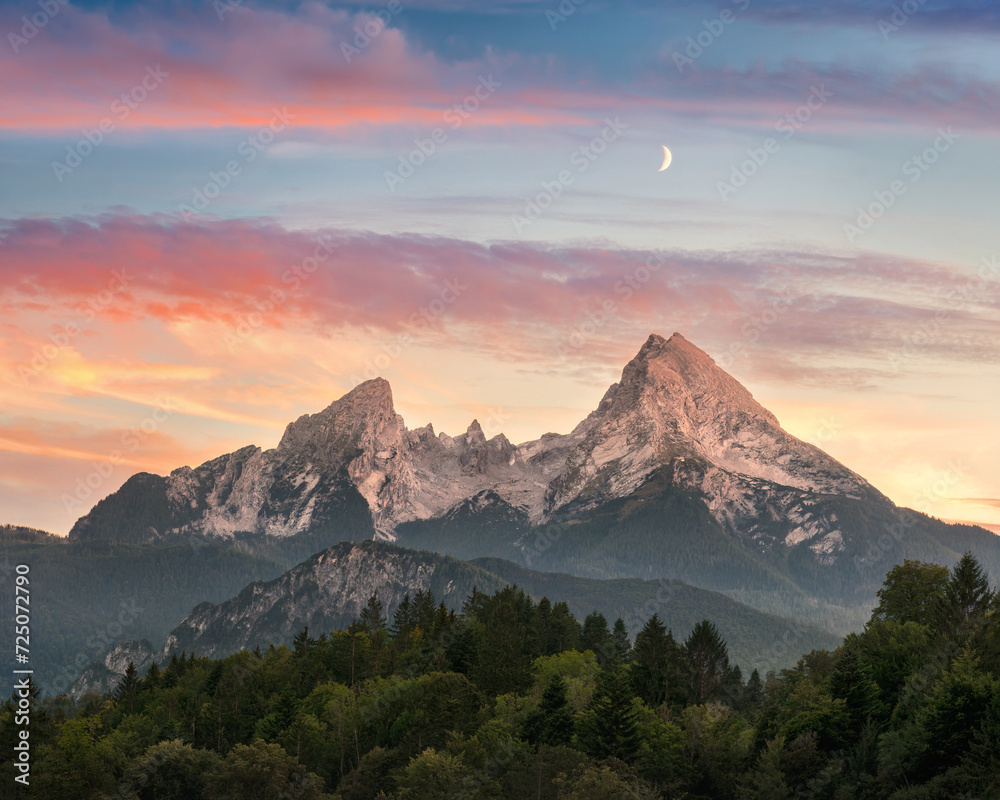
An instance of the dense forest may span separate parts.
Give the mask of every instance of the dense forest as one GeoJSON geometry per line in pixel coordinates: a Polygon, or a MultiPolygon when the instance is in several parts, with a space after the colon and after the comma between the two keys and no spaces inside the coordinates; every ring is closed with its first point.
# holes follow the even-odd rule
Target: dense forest
{"type": "Polygon", "coordinates": [[[15,696],[0,707],[1,782],[32,798],[261,800],[331,798],[342,800],[591,800],[849,798],[1000,798],[1000,602],[978,562],[968,553],[952,568],[910,560],[891,569],[878,594],[879,603],[862,632],[849,635],[835,651],[814,650],[780,673],[742,675],[713,623],[704,620],[679,642],[655,615],[634,633],[594,612],[579,623],[563,602],[537,601],[512,585],[489,594],[473,591],[458,614],[423,592],[407,598],[388,620],[376,595],[347,631],[301,631],[292,645],[245,651],[218,661],[182,653],[140,675],[132,666],[111,695],[74,701],[33,695],[30,729],[33,756],[30,793],[14,782],[15,696]]]}

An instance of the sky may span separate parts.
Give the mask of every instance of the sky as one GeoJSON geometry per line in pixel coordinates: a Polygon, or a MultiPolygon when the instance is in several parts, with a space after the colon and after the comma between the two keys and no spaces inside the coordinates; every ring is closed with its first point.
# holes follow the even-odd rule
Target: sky
{"type": "Polygon", "coordinates": [[[366,378],[386,377],[406,425],[459,434],[477,417],[486,432],[519,442],[572,429],[597,403],[650,333],[681,333],[737,378],[794,434],[823,448],[899,503],[945,519],[981,522],[1000,532],[1000,225],[1000,10],[991,2],[832,0],[821,4],[767,0],[676,2],[393,0],[363,6],[315,2],[73,2],[0,2],[0,521],[66,534],[74,521],[138,470],[164,474],[252,443],[273,448],[288,421],[324,408],[366,378]]]}

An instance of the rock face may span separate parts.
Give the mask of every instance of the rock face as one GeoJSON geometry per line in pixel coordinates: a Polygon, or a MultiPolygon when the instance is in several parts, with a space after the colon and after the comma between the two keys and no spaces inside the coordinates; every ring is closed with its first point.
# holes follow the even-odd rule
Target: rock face
{"type": "Polygon", "coordinates": [[[229,540],[244,534],[281,538],[341,527],[343,540],[373,537],[393,540],[401,523],[448,518],[457,509],[499,500],[533,526],[573,516],[636,492],[656,472],[670,466],[679,484],[701,495],[714,518],[735,532],[752,532],[754,518],[763,513],[798,514],[802,522],[785,537],[789,546],[810,540],[820,563],[835,559],[842,543],[833,521],[811,517],[801,502],[803,493],[888,502],[864,480],[817,448],[786,433],[775,418],[705,353],[676,333],[668,339],[652,334],[595,410],[568,435],[551,434],[514,447],[502,433],[488,440],[475,420],[461,436],[436,435],[430,425],[410,431],[394,409],[391,389],[385,379],[368,380],[318,414],[306,415],[289,424],[277,448],[265,452],[252,445],[194,468],[182,467],[165,478],[140,474],[78,521],[70,536],[82,538],[130,538],[142,541],[191,534],[229,540]]]}
{"type": "Polygon", "coordinates": [[[252,583],[234,597],[219,605],[204,603],[196,607],[169,635],[158,657],[161,661],[183,651],[197,652],[199,656],[220,657],[243,649],[289,642],[305,625],[315,632],[344,629],[358,617],[372,595],[377,594],[385,614],[391,614],[407,594],[431,590],[437,600],[457,610],[473,584],[486,591],[502,586],[500,580],[472,566],[438,556],[372,543],[361,545],[344,543],[317,554],[273,581],[252,583]],[[463,579],[456,587],[454,570],[461,571],[463,579]],[[452,574],[444,568],[452,565],[452,574]]]}
{"type": "Polygon", "coordinates": [[[89,693],[103,695],[114,690],[123,677],[130,662],[134,663],[140,677],[152,662],[154,651],[152,645],[146,640],[130,640],[121,641],[105,655],[103,661],[94,663],[86,669],[68,690],[68,694],[75,700],[79,700],[89,693]]]}
{"type": "Polygon", "coordinates": [[[786,433],[771,413],[761,406],[743,386],[717,366],[709,356],[676,333],[668,340],[652,334],[634,359],[625,367],[621,381],[610,388],[597,409],[569,436],[580,443],[570,451],[565,472],[556,480],[550,493],[554,507],[589,490],[606,488],[614,497],[631,493],[652,470],[677,458],[694,457],[726,471],[810,491],[861,498],[874,492],[866,481],[818,449],[786,433]]]}
{"type": "Polygon", "coordinates": [[[610,619],[622,617],[633,634],[644,624],[650,607],[658,605],[663,621],[681,638],[706,616],[719,620],[719,627],[730,646],[731,656],[748,670],[779,668],[795,662],[791,651],[776,656],[760,643],[777,640],[792,630],[805,647],[835,647],[840,640],[832,634],[754,610],[720,594],[669,581],[626,580],[611,582],[533,571],[494,558],[467,563],[431,553],[408,550],[386,542],[341,543],[311,557],[274,581],[252,584],[232,598],[218,605],[204,603],[196,607],[169,635],[155,659],[163,665],[180,652],[218,658],[258,646],[289,644],[307,625],[311,636],[347,628],[359,615],[373,593],[380,599],[383,614],[389,621],[405,595],[428,590],[447,607],[460,612],[464,599],[475,589],[488,594],[507,585],[516,585],[537,600],[546,595],[554,602],[564,599],[579,621],[595,609],[610,619]],[[670,593],[671,603],[662,603],[665,591],[670,593]]]}

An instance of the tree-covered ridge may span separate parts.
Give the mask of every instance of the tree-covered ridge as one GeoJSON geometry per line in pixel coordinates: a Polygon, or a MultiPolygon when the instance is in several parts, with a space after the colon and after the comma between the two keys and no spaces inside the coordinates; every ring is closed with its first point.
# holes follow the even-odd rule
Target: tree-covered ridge
{"type": "MultiPolygon", "coordinates": [[[[197,601],[223,601],[254,580],[273,578],[288,567],[275,559],[200,540],[162,547],[106,541],[76,541],[38,531],[7,526],[0,528],[0,586],[9,586],[15,564],[29,564],[32,578],[32,654],[36,669],[35,677],[49,694],[65,690],[92,662],[99,661],[114,644],[131,638],[160,642],[197,601]]],[[[0,590],[0,618],[10,622],[14,617],[14,592],[0,590]]],[[[0,690],[7,695],[14,681],[11,674],[0,674],[0,690]]],[[[13,627],[7,629],[11,647],[13,627]]]]}
{"type": "MultiPolygon", "coordinates": [[[[303,629],[291,645],[241,652],[219,661],[182,654],[140,676],[132,667],[112,694],[73,703],[64,697],[33,701],[32,734],[35,758],[29,797],[128,798],[337,798],[341,800],[474,800],[668,798],[865,798],[893,800],[1000,797],[1000,603],[980,565],[968,554],[951,569],[911,560],[891,569],[879,594],[879,603],[863,632],[848,636],[836,651],[813,650],[789,670],[745,677],[730,662],[726,644],[711,621],[703,621],[681,642],[653,614],[630,642],[625,625],[591,613],[580,623],[564,602],[535,601],[518,587],[471,593],[458,614],[424,591],[408,597],[388,619],[375,595],[348,629],[319,634],[303,629]]],[[[0,746],[10,752],[15,734],[13,701],[0,708],[0,746]]],[[[0,780],[13,786],[13,764],[4,763],[0,780]]]]}

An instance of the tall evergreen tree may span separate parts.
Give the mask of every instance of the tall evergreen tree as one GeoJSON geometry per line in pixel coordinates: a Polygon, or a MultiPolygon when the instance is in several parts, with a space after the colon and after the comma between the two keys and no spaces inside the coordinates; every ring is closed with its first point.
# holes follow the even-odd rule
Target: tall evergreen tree
{"type": "Polygon", "coordinates": [[[646,704],[655,709],[666,701],[668,689],[668,678],[671,662],[676,662],[676,644],[668,634],[658,615],[654,614],[636,637],[634,650],[632,654],[630,674],[633,690],[646,704]]]}
{"type": "Polygon", "coordinates": [[[162,675],[158,663],[154,660],[148,669],[143,681],[145,689],[153,689],[158,688],[162,675]]]}
{"type": "Polygon", "coordinates": [[[438,611],[435,598],[432,591],[419,589],[414,598],[412,608],[412,620],[414,625],[422,630],[425,635],[429,635],[433,629],[437,620],[438,611]]]}
{"type": "Polygon", "coordinates": [[[614,757],[629,763],[635,760],[641,746],[634,704],[635,697],[627,673],[627,668],[619,664],[615,664],[602,671],[593,698],[581,718],[579,734],[580,744],[587,753],[596,758],[614,757]]]}
{"type": "Polygon", "coordinates": [[[571,650],[579,650],[582,631],[582,627],[569,610],[568,604],[564,601],[554,603],[552,611],[552,630],[554,638],[555,653],[571,650]]]}
{"type": "Polygon", "coordinates": [[[883,714],[879,688],[872,676],[871,668],[866,662],[858,634],[850,634],[842,647],[829,678],[829,685],[832,698],[845,700],[850,722],[852,733],[855,738],[859,737],[866,723],[870,720],[882,720],[883,714]]]}
{"type": "Polygon", "coordinates": [[[571,740],[574,730],[573,716],[568,703],[566,683],[561,676],[555,675],[544,691],[538,709],[528,717],[525,726],[527,740],[535,746],[544,745],[552,746],[567,745],[571,740]]]}
{"type": "Polygon", "coordinates": [[[305,626],[301,631],[294,636],[292,649],[298,658],[303,659],[307,657],[312,649],[317,643],[315,639],[310,638],[308,626],[305,626]]]}
{"type": "Polygon", "coordinates": [[[764,685],[759,674],[759,671],[755,668],[752,672],[744,690],[744,708],[749,711],[755,711],[763,706],[765,699],[765,694],[764,685]]]}
{"type": "Polygon", "coordinates": [[[980,619],[992,603],[993,596],[986,573],[968,550],[954,568],[946,590],[947,603],[955,623],[965,627],[980,619]]]}
{"type": "Polygon", "coordinates": [[[114,692],[114,699],[119,702],[128,714],[134,713],[135,707],[135,703],[139,690],[140,681],[137,670],[133,661],[130,661],[122,678],[114,692]]]}
{"type": "Polygon", "coordinates": [[[371,677],[379,676],[383,662],[384,648],[387,620],[383,613],[383,606],[376,593],[373,593],[356,621],[349,628],[350,633],[365,633],[369,638],[372,656],[371,677]]]}
{"type": "Polygon", "coordinates": [[[623,661],[627,661],[630,657],[631,647],[626,626],[623,620],[619,617],[615,621],[612,632],[612,640],[614,645],[617,658],[623,661]]]}
{"type": "Polygon", "coordinates": [[[731,673],[726,644],[715,625],[707,620],[703,620],[696,625],[684,644],[684,653],[690,676],[693,701],[698,704],[709,702],[717,698],[731,679],[731,673]]]}
{"type": "Polygon", "coordinates": [[[413,627],[413,609],[408,592],[399,604],[393,616],[393,621],[389,631],[392,638],[397,645],[405,647],[411,631],[413,627]]]}
{"type": "Polygon", "coordinates": [[[594,611],[584,619],[581,641],[581,648],[593,651],[602,665],[611,659],[614,651],[614,646],[606,619],[603,614],[594,611]]]}
{"type": "Polygon", "coordinates": [[[365,632],[374,641],[379,637],[386,627],[387,620],[383,613],[383,607],[375,592],[370,597],[366,605],[362,610],[356,625],[358,630],[365,632]]]}

